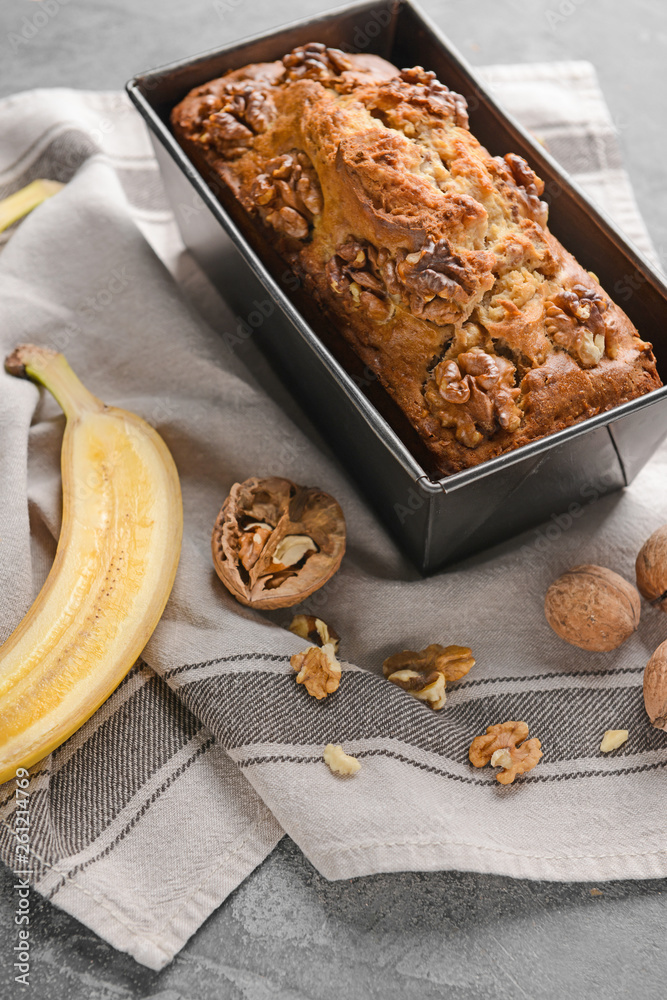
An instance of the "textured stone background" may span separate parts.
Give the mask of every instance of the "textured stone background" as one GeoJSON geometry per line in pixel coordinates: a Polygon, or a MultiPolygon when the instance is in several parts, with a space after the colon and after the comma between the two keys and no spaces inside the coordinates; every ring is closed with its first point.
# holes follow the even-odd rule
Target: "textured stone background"
{"type": "MultiPolygon", "coordinates": [[[[33,897],[36,947],[32,965],[30,995],[41,1000],[180,1000],[372,1000],[479,1000],[581,1000],[585,998],[663,1000],[667,978],[667,880],[600,884],[602,895],[591,896],[591,885],[533,882],[461,873],[385,875],[332,884],[321,879],[287,838],[219,909],[164,972],[152,973],[111,948],[68,915],[33,897]]],[[[667,200],[664,193],[667,152],[667,6],[663,0],[422,0],[423,6],[473,64],[588,58],[595,64],[619,133],[621,148],[642,210],[665,267],[667,263],[667,200]]],[[[331,7],[326,0],[66,0],[29,42],[16,48],[10,42],[39,7],[29,0],[3,0],[0,9],[0,95],[39,86],[69,86],[97,89],[121,88],[134,73],[331,7]]],[[[12,877],[0,867],[0,930],[13,919],[12,877]]],[[[0,996],[13,998],[26,993],[14,985],[6,951],[0,950],[0,996]]]]}

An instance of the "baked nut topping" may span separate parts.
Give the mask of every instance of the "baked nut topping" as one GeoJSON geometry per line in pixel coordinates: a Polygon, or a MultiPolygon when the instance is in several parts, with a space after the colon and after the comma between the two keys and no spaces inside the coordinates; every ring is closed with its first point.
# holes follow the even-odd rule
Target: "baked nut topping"
{"type": "Polygon", "coordinates": [[[332,772],[342,775],[352,775],[358,772],[361,767],[361,763],[354,757],[345,753],[340,745],[328,744],[325,748],[323,755],[323,759],[332,772]]]}
{"type": "Polygon", "coordinates": [[[349,295],[354,308],[364,308],[377,323],[385,323],[394,315],[395,305],[389,295],[380,267],[381,258],[376,248],[365,242],[350,240],[339,247],[326,265],[326,273],[330,287],[337,295],[349,295]]]}
{"type": "Polygon", "coordinates": [[[233,486],[216,520],[212,536],[212,553],[216,572],[225,586],[242,604],[263,609],[285,607],[297,604],[325,584],[338,569],[345,549],[345,520],[340,506],[331,496],[316,488],[300,487],[288,480],[276,477],[261,479],[254,477],[233,486]]]}
{"type": "Polygon", "coordinates": [[[288,80],[292,81],[306,78],[325,82],[334,77],[340,76],[343,72],[352,68],[352,63],[342,50],[328,47],[321,43],[312,42],[305,45],[297,47],[284,57],[282,61],[285,68],[285,75],[288,80]]]}
{"type": "Polygon", "coordinates": [[[314,616],[300,614],[294,616],[288,630],[312,644],[323,646],[329,644],[333,645],[334,653],[338,653],[340,638],[335,630],[320,619],[314,616]]]}
{"type": "Polygon", "coordinates": [[[417,66],[412,68],[403,69],[396,77],[390,80],[379,88],[374,110],[383,110],[388,112],[393,109],[402,111],[400,124],[390,117],[386,123],[392,127],[399,127],[402,123],[407,134],[414,134],[414,130],[405,129],[405,125],[416,121],[416,117],[409,114],[409,108],[447,121],[464,129],[468,127],[467,105],[464,97],[445,86],[438,80],[435,73],[417,66]]]}
{"type": "Polygon", "coordinates": [[[386,678],[418,699],[424,701],[437,710],[441,709],[446,701],[446,682],[458,680],[467,674],[475,662],[470,648],[453,645],[445,647],[438,644],[432,644],[420,651],[406,650],[392,655],[383,662],[383,673],[386,678]]]}
{"type": "Polygon", "coordinates": [[[297,673],[296,682],[304,685],[309,695],[320,701],[339,688],[341,676],[341,667],[335,656],[333,643],[328,643],[321,647],[310,647],[305,651],[293,655],[290,660],[291,665],[297,673]]]}
{"type": "Polygon", "coordinates": [[[588,368],[596,366],[605,354],[605,325],[604,314],[608,307],[608,302],[594,290],[580,284],[576,284],[570,289],[564,289],[552,297],[546,308],[545,329],[555,344],[563,348],[580,362],[582,366],[588,368]]]}
{"type": "Polygon", "coordinates": [[[213,148],[225,158],[234,159],[243,154],[256,135],[265,131],[273,122],[276,116],[275,104],[269,91],[246,82],[230,86],[220,99],[210,95],[205,95],[201,105],[203,113],[208,115],[202,120],[202,129],[197,141],[207,148],[213,148]]]}
{"type": "Polygon", "coordinates": [[[499,766],[503,768],[496,776],[497,781],[503,784],[511,784],[516,776],[527,772],[536,766],[542,756],[540,739],[534,738],[528,739],[529,726],[523,721],[509,721],[487,727],[485,735],[479,736],[472,741],[469,751],[469,761],[476,767],[482,767],[490,763],[494,766],[499,766]]]}
{"type": "Polygon", "coordinates": [[[190,92],[171,114],[176,137],[208,176],[217,176],[250,214],[260,218],[263,239],[282,259],[326,322],[334,326],[400,409],[433,456],[433,472],[451,475],[571,426],[660,387],[661,382],[649,344],[641,339],[631,321],[549,230],[543,182],[520,155],[492,156],[469,130],[465,99],[419,65],[401,70],[366,50],[351,55],[316,42],[300,45],[282,59],[240,67],[190,92]],[[487,387],[457,359],[475,346],[483,350],[500,372],[499,380],[487,387]],[[458,374],[437,368],[450,360],[458,366],[458,374]]]}
{"type": "Polygon", "coordinates": [[[544,191],[544,183],[521,156],[511,153],[504,155],[504,161],[508,167],[516,185],[524,190],[530,211],[530,217],[542,226],[546,225],[548,213],[548,205],[539,199],[544,191]]]}
{"type": "Polygon", "coordinates": [[[403,252],[397,264],[396,270],[399,278],[409,294],[410,307],[413,313],[430,318],[427,307],[436,297],[461,305],[465,304],[470,296],[467,284],[468,276],[461,257],[453,253],[447,241],[442,239],[435,243],[429,238],[419,251],[411,253],[403,252]]]}
{"type": "Polygon", "coordinates": [[[284,154],[267,161],[264,172],[256,177],[251,187],[250,198],[258,207],[264,221],[278,231],[301,241],[307,238],[314,218],[321,213],[323,205],[321,188],[308,156],[296,149],[292,153],[284,154]]]}
{"type": "Polygon", "coordinates": [[[617,749],[628,740],[629,734],[629,730],[607,730],[604,734],[600,747],[600,752],[607,753],[617,749]]]}
{"type": "Polygon", "coordinates": [[[457,439],[467,447],[474,448],[487,436],[491,435],[498,426],[509,431],[516,431],[521,423],[522,415],[515,402],[520,392],[514,384],[515,369],[511,362],[500,356],[492,356],[477,347],[459,354],[456,358],[440,362],[433,371],[432,378],[445,405],[439,404],[440,418],[444,426],[455,426],[457,439]]]}

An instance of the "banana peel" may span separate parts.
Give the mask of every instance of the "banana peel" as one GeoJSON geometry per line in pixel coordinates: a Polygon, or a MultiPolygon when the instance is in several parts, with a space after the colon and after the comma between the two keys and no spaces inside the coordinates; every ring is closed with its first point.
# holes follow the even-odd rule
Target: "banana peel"
{"type": "Polygon", "coordinates": [[[0,649],[0,783],[14,777],[17,767],[28,767],[45,757],[76,731],[114,691],[142,651],[159,620],[172,589],[181,550],[183,519],[180,486],[175,463],[163,440],[149,424],[130,412],[103,404],[80,382],[61,353],[24,344],[5,360],[7,372],[45,385],[64,410],[66,419],[61,458],[64,514],[54,564],[31,609],[0,649]]]}

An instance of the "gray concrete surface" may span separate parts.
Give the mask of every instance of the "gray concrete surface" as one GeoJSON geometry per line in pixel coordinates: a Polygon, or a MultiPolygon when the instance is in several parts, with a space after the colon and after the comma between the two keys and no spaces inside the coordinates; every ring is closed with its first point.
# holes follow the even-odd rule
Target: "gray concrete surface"
{"type": "MultiPolygon", "coordinates": [[[[428,1000],[442,997],[454,1000],[550,1000],[590,998],[652,1000],[664,997],[667,980],[667,881],[615,882],[598,886],[521,881],[463,873],[385,875],[333,884],[319,877],[292,842],[285,838],[265,863],[219,908],[166,970],[156,975],[110,948],[82,925],[46,902],[34,900],[36,919],[30,994],[40,1000],[124,1000],[128,998],[258,1000],[428,1000]]],[[[473,63],[589,58],[596,66],[618,130],[624,158],[654,241],[667,264],[667,201],[664,194],[667,153],[667,4],[660,0],[425,0],[423,6],[473,63]]],[[[0,11],[0,95],[38,86],[72,86],[96,89],[119,88],[136,72],[332,6],[317,0],[49,0],[34,32],[38,1],[2,0],[0,11]]],[[[7,928],[14,916],[10,873],[0,868],[0,928],[7,928]]],[[[1,954],[0,996],[13,998],[26,991],[14,985],[6,954],[1,954]]]]}

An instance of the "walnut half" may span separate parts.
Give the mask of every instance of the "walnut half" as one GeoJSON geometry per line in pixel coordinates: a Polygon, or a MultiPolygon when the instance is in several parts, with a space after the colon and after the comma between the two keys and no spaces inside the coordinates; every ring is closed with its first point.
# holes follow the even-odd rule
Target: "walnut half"
{"type": "Polygon", "coordinates": [[[454,427],[456,437],[465,447],[474,448],[500,428],[510,432],[516,431],[520,426],[522,415],[515,402],[521,391],[515,385],[515,366],[502,356],[492,356],[477,346],[453,359],[441,361],[432,372],[432,380],[427,389],[427,399],[434,401],[433,407],[444,427],[454,427]]]}
{"type": "Polygon", "coordinates": [[[388,680],[402,688],[416,698],[427,703],[435,710],[441,709],[446,702],[446,682],[457,680],[466,675],[475,662],[470,648],[453,645],[445,647],[438,644],[432,644],[420,651],[406,650],[388,657],[383,664],[383,673],[388,680]]]}
{"type": "Polygon", "coordinates": [[[327,643],[321,647],[313,646],[302,652],[293,655],[290,660],[291,665],[297,673],[296,682],[304,685],[309,695],[320,701],[339,688],[341,676],[341,666],[336,658],[333,644],[327,643]]]}
{"type": "Polygon", "coordinates": [[[334,653],[338,653],[340,638],[334,628],[328,625],[323,620],[313,616],[300,614],[295,616],[290,624],[289,629],[292,633],[314,644],[321,646],[331,644],[334,649],[334,653]]]}
{"type": "Polygon", "coordinates": [[[469,761],[476,767],[482,767],[490,763],[503,769],[496,775],[497,781],[503,784],[511,784],[516,776],[525,773],[535,767],[542,756],[540,739],[528,739],[529,726],[524,721],[509,721],[487,727],[485,735],[479,736],[473,740],[469,750],[469,761]]]}
{"type": "Polygon", "coordinates": [[[334,498],[318,489],[301,487],[285,479],[274,477],[264,479],[252,478],[233,486],[216,520],[212,535],[212,554],[216,571],[222,582],[240,603],[262,609],[286,607],[299,603],[326,583],[338,569],[345,550],[346,533],[343,512],[334,498]]]}

